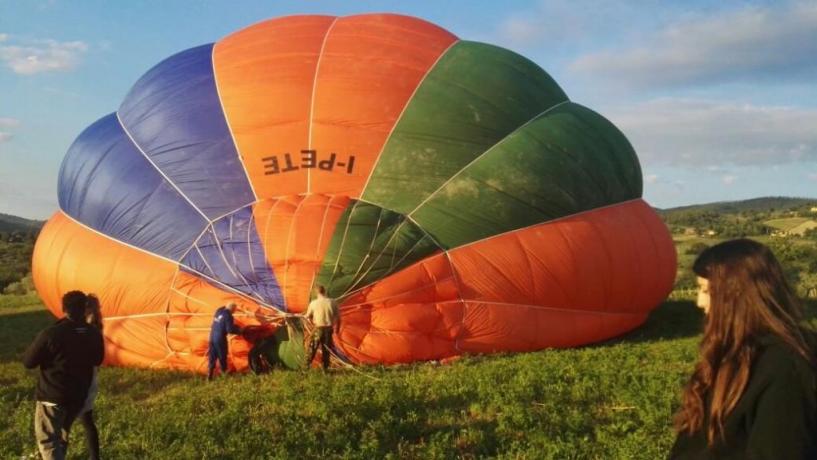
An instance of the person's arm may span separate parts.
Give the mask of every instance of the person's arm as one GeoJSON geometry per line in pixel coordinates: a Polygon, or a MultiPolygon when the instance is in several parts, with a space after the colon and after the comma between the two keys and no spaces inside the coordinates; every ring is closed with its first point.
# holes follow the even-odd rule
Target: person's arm
{"type": "Polygon", "coordinates": [[[225,319],[225,329],[228,333],[235,334],[241,334],[241,328],[235,325],[234,320],[232,313],[227,312],[225,319]]]}
{"type": "Polygon", "coordinates": [[[817,459],[817,396],[813,376],[803,375],[804,369],[796,369],[792,367],[778,373],[759,397],[756,405],[755,416],[749,435],[747,453],[750,458],[759,460],[766,459],[817,459]]]}
{"type": "Polygon", "coordinates": [[[24,353],[23,358],[23,364],[28,369],[32,369],[37,367],[47,359],[49,353],[48,346],[48,339],[44,330],[38,334],[33,342],[32,342],[24,353]]]}
{"type": "Polygon", "coordinates": [[[312,320],[312,317],[314,313],[314,301],[310,302],[306,311],[303,315],[304,318],[312,320]]]}

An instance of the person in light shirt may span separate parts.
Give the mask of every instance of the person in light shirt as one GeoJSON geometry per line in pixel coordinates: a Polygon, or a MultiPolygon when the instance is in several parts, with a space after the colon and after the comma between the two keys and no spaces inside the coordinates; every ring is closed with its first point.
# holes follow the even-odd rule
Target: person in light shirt
{"type": "Polygon", "coordinates": [[[332,340],[333,329],[338,332],[340,325],[340,316],[336,305],[334,301],[326,296],[326,292],[325,287],[318,285],[315,289],[316,298],[310,303],[307,310],[304,315],[304,318],[310,319],[315,327],[310,344],[310,348],[307,363],[307,367],[312,362],[319,347],[321,348],[323,370],[327,369],[329,366],[330,355],[333,348],[333,338],[332,340]]]}

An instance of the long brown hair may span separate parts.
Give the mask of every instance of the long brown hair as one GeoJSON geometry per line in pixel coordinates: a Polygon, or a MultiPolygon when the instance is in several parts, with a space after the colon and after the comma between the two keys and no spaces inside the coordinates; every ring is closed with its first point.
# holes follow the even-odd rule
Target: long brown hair
{"type": "Polygon", "coordinates": [[[100,302],[97,296],[93,294],[88,294],[85,307],[85,318],[87,323],[96,327],[101,331],[103,329],[103,325],[100,302]]]}
{"type": "Polygon", "coordinates": [[[779,262],[767,246],[749,239],[738,239],[721,243],[705,250],[695,261],[692,271],[709,282],[710,304],[700,348],[700,358],[688,383],[684,389],[681,407],[675,417],[676,431],[691,434],[703,428],[707,418],[706,436],[710,447],[718,438],[723,439],[725,419],[736,406],[749,381],[751,366],[760,349],[759,338],[773,334],[813,365],[813,358],[806,341],[802,322],[803,314],[802,307],[786,280],[779,262]],[[704,402],[709,398],[708,413],[704,402]]]}

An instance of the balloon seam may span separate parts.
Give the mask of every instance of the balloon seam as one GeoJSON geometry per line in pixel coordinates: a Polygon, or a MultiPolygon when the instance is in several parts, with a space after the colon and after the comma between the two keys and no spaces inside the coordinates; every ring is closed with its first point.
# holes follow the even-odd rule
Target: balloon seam
{"type": "Polygon", "coordinates": [[[216,91],[216,95],[229,133],[238,158],[242,166],[247,181],[253,194],[256,203],[258,200],[258,196],[245,164],[243,156],[241,152],[235,136],[226,110],[225,110],[220,90],[218,75],[216,71],[216,56],[215,52],[218,44],[217,42],[211,49],[211,65],[213,74],[214,84],[216,91]]]}
{"type": "Polygon", "coordinates": [[[400,113],[390,129],[389,133],[385,139],[379,154],[376,157],[365,183],[359,194],[360,197],[363,197],[381,157],[385,150],[396,128],[399,124],[409,105],[419,89],[433,70],[442,59],[455,45],[461,42],[461,40],[456,39],[439,55],[435,61],[427,70],[425,74],[415,87],[412,93],[407,99],[400,113]]]}
{"type": "Polygon", "coordinates": [[[156,170],[193,208],[209,223],[211,221],[203,211],[172,181],[153,161],[146,153],[136,141],[131,134],[120,117],[119,111],[116,111],[116,119],[131,142],[143,156],[156,170]]]}
{"type": "MultiPolygon", "coordinates": [[[[517,228],[484,238],[479,239],[453,248],[443,249],[444,253],[457,250],[471,245],[489,240],[516,232],[542,225],[557,223],[564,220],[592,212],[614,207],[618,206],[622,206],[633,202],[642,201],[641,197],[610,204],[604,206],[582,211],[550,220],[536,223],[528,226],[517,228]]],[[[377,282],[377,280],[349,292],[350,295],[368,287],[377,282]]]]}
{"type": "MultiPolygon", "coordinates": [[[[310,103],[309,122],[307,145],[308,145],[307,150],[312,150],[312,136],[315,98],[318,80],[318,75],[326,44],[330,33],[333,29],[339,18],[340,17],[335,17],[325,33],[319,53],[314,72],[312,90],[310,103]]],[[[311,187],[311,168],[307,168],[307,193],[310,193],[311,187]]]]}
{"type": "MultiPolygon", "coordinates": [[[[329,211],[332,206],[332,202],[335,196],[330,196],[327,202],[326,209],[323,217],[317,246],[316,247],[316,252],[315,259],[317,260],[321,256],[320,251],[324,233],[326,220],[329,211]]],[[[321,267],[322,263],[317,265],[317,266],[313,273],[309,289],[311,294],[314,287],[316,279],[321,267]]]]}
{"type": "Polygon", "coordinates": [[[448,179],[427,197],[410,212],[407,215],[411,216],[424,205],[429,201],[447,185],[467,169],[510,137],[536,120],[561,106],[570,102],[570,100],[568,99],[552,106],[533,117],[512,131],[476,157],[448,179]]]}
{"type": "MultiPolygon", "coordinates": [[[[289,255],[292,237],[295,232],[294,228],[297,217],[298,211],[306,198],[302,198],[298,203],[292,215],[292,220],[291,220],[287,237],[287,244],[285,254],[284,277],[284,282],[281,288],[284,299],[284,303],[287,303],[286,300],[285,290],[288,290],[288,277],[289,255]]],[[[288,307],[287,309],[284,311],[288,311],[288,307]]]]}
{"type": "Polygon", "coordinates": [[[593,212],[624,205],[635,202],[643,201],[641,197],[639,197],[594,208],[581,211],[545,221],[539,222],[526,226],[517,228],[466,243],[462,245],[451,248],[449,250],[454,251],[471,245],[507,235],[514,232],[531,228],[542,225],[557,223],[561,221],[576,217],[593,212]]]}
{"type": "Polygon", "coordinates": [[[352,216],[356,208],[360,201],[355,201],[353,204],[349,213],[338,252],[332,273],[329,280],[328,284],[330,287],[334,279],[346,240],[350,224],[351,224],[352,216]]]}
{"type": "MultiPolygon", "coordinates": [[[[551,111],[566,103],[570,102],[569,99],[556,104],[536,115],[512,131],[476,157],[448,179],[427,197],[410,212],[406,215],[407,219],[402,222],[391,236],[384,247],[387,248],[404,224],[408,221],[411,216],[455,178],[470,166],[511,136],[540,117],[545,115],[551,111]]],[[[383,255],[382,251],[375,262],[383,255]]]]}

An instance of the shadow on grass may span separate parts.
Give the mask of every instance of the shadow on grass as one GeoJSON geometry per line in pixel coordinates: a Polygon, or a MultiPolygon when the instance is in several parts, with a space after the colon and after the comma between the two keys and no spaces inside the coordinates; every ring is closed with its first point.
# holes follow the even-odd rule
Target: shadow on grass
{"type": "Polygon", "coordinates": [[[696,336],[703,332],[704,316],[703,311],[697,307],[693,301],[666,301],[651,313],[644,325],[625,335],[616,338],[606,343],[613,344],[622,342],[637,343],[686,338],[696,336]]]}
{"type": "MultiPolygon", "coordinates": [[[[703,332],[704,314],[702,310],[698,308],[693,300],[680,300],[678,301],[667,301],[651,313],[644,325],[635,330],[604,343],[604,345],[626,342],[631,343],[638,343],[685,338],[699,335],[703,332]]],[[[802,302],[805,313],[805,318],[817,329],[817,300],[809,299],[802,302]]]]}
{"type": "Polygon", "coordinates": [[[16,361],[20,361],[23,353],[41,330],[54,323],[55,319],[51,313],[45,310],[39,310],[19,313],[7,314],[0,316],[0,361],[5,362],[16,361]]]}

